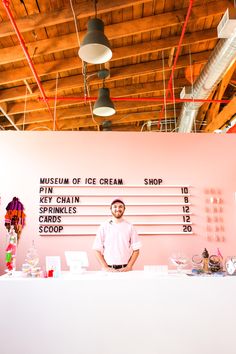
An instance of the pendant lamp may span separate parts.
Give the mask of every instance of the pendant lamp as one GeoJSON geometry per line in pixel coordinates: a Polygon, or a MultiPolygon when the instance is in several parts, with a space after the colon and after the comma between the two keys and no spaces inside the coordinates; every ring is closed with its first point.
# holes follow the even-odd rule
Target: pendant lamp
{"type": "Polygon", "coordinates": [[[89,19],[88,26],[88,31],[83,40],[78,53],[81,59],[87,63],[96,64],[101,64],[106,62],[110,60],[112,56],[112,52],[110,46],[109,40],[107,38],[104,33],[104,24],[102,20],[97,18],[89,19]]]}
{"type": "Polygon", "coordinates": [[[105,131],[111,131],[112,129],[112,122],[109,120],[104,120],[106,121],[102,122],[102,130],[105,131]]]}
{"type": "Polygon", "coordinates": [[[111,99],[110,98],[110,93],[108,88],[107,88],[104,87],[99,89],[98,98],[95,103],[93,109],[93,113],[98,116],[102,116],[105,117],[110,116],[116,113],[114,105],[111,99]]]}

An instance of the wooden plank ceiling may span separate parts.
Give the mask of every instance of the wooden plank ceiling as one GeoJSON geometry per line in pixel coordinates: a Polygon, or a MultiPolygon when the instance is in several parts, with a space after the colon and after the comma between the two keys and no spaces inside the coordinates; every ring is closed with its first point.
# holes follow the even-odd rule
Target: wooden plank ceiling
{"type": "MultiPolygon", "coordinates": [[[[58,98],[48,102],[51,108],[51,115],[44,102],[39,100],[40,92],[6,12],[1,0],[0,7],[1,24],[0,29],[0,127],[4,130],[61,130],[100,130],[111,129],[115,131],[175,131],[182,103],[147,101],[142,98],[155,97],[163,98],[166,92],[181,33],[189,4],[187,0],[111,0],[98,0],[97,5],[98,17],[104,21],[106,34],[110,41],[113,53],[112,59],[107,64],[87,66],[87,80],[89,95],[95,98],[103,82],[95,74],[100,68],[110,68],[110,77],[105,80],[105,86],[110,88],[111,98],[141,98],[136,101],[114,101],[117,113],[108,119],[91,115],[91,104],[87,101],[60,100],[61,97],[75,97],[84,98],[84,84],[82,62],[78,55],[79,44],[86,32],[88,19],[94,17],[94,1],[86,0],[11,0],[10,7],[47,97],[58,98]],[[77,19],[75,24],[73,11],[77,19]]],[[[226,9],[234,6],[234,2],[229,0],[195,0],[193,6],[174,73],[173,87],[177,98],[183,86],[190,85],[197,78],[217,43],[217,27],[226,9]]],[[[228,108],[226,104],[204,103],[198,114],[195,131],[200,132],[211,132],[224,126],[235,114],[236,71],[235,65],[209,97],[213,98],[235,100],[228,108]]]]}

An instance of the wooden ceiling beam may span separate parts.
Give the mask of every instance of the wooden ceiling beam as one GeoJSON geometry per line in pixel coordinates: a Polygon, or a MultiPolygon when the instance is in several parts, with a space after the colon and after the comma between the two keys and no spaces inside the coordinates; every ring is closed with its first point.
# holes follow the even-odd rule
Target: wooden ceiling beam
{"type": "MultiPolygon", "coordinates": [[[[42,76],[56,73],[60,73],[64,71],[76,69],[82,69],[81,61],[79,57],[72,57],[74,58],[69,58],[58,60],[53,61],[45,62],[41,64],[35,64],[35,69],[39,77],[43,77],[42,76]]],[[[0,85],[3,85],[21,81],[26,80],[32,79],[33,77],[31,69],[27,66],[23,66],[25,67],[14,69],[14,68],[10,70],[2,71],[0,77],[0,85]]]]}
{"type": "MultiPolygon", "coordinates": [[[[128,46],[112,49],[113,53],[112,61],[122,59],[133,56],[157,52],[161,50],[171,49],[173,47],[177,46],[179,42],[179,35],[171,37],[128,46]]],[[[75,33],[42,40],[35,42],[27,43],[27,46],[30,56],[35,58],[40,56],[78,48],[78,41],[75,33]]],[[[0,49],[0,65],[21,61],[25,59],[24,54],[20,45],[0,49]]],[[[217,39],[217,33],[216,29],[207,29],[209,30],[200,31],[185,35],[182,44],[182,46],[208,41],[215,39],[217,39]]],[[[127,23],[121,23],[120,26],[121,27],[127,23]]],[[[141,22],[143,19],[140,19],[141,22]]]]}
{"type": "MultiPolygon", "coordinates": [[[[118,90],[111,88],[111,94],[113,97],[117,97],[135,95],[139,95],[139,89],[141,90],[140,93],[145,93],[153,91],[155,89],[154,85],[156,85],[155,81],[149,84],[143,84],[131,85],[129,89],[127,89],[127,85],[125,88],[118,88],[118,90]],[[132,87],[136,87],[136,91],[133,90],[132,87]]],[[[67,90],[82,88],[83,86],[82,75],[76,75],[76,76],[64,78],[59,87],[58,85],[58,93],[67,90]]],[[[0,102],[11,100],[24,99],[25,95],[24,89],[21,87],[5,90],[0,93],[0,102]]],[[[44,84],[44,89],[47,94],[51,94],[51,97],[54,97],[55,89],[55,82],[50,81],[44,84]]],[[[27,108],[27,101],[26,104],[26,112],[31,108],[33,110],[42,109],[46,107],[42,103],[36,100],[29,104],[27,108]]],[[[9,114],[17,114],[21,111],[22,113],[23,105],[21,104],[17,105],[17,109],[9,105],[9,114]]],[[[90,94],[91,97],[97,97],[97,90],[95,91],[91,91],[90,94]]],[[[181,84],[188,81],[185,78],[181,78],[178,85],[183,85],[181,84]]],[[[32,95],[28,95],[29,98],[40,96],[37,91],[32,95]]],[[[82,91],[80,94],[75,94],[72,96],[76,96],[82,98],[84,95],[82,91]]],[[[95,81],[94,84],[101,84],[101,81],[95,81]]],[[[162,85],[163,81],[158,81],[158,85],[162,85]]],[[[53,101],[49,104],[53,107],[54,105],[53,101]]],[[[76,102],[71,102],[68,104],[76,104],[76,102]]],[[[47,96],[50,97],[50,95],[47,96]]]]}
{"type": "Polygon", "coordinates": [[[236,113],[236,95],[222,110],[205,128],[204,131],[207,132],[213,132],[217,129],[219,129],[227,123],[236,113]]]}
{"type": "MultiPolygon", "coordinates": [[[[74,20],[72,11],[68,1],[68,7],[60,10],[44,13],[39,13],[16,19],[17,25],[21,33],[31,31],[49,26],[57,25],[65,23],[74,20]]],[[[145,3],[151,2],[151,0],[114,0],[108,3],[107,0],[99,0],[99,5],[97,9],[97,13],[98,15],[106,13],[112,11],[120,10],[129,7],[134,6],[145,3]]],[[[86,3],[74,4],[73,6],[77,19],[81,19],[94,16],[94,6],[92,1],[87,1],[86,3]]],[[[14,35],[15,33],[12,28],[10,21],[3,21],[0,30],[0,38],[7,36],[14,35]]]]}
{"type": "MultiPolygon", "coordinates": [[[[124,114],[117,114],[109,118],[112,122],[112,124],[127,124],[136,122],[140,122],[150,120],[158,120],[157,111],[150,111],[148,112],[143,112],[124,114]]],[[[59,130],[69,130],[81,128],[86,128],[96,126],[96,124],[91,117],[82,118],[62,119],[58,122],[59,130]]],[[[25,130],[31,130],[37,128],[38,124],[30,124],[26,126],[25,130]]],[[[173,118],[175,113],[171,110],[166,112],[166,118],[173,118]]],[[[104,119],[94,116],[94,118],[98,125],[101,125],[104,119]]],[[[47,128],[51,129],[51,123],[46,122],[45,125],[47,128]]],[[[180,110],[177,110],[175,114],[179,114],[180,110]]]]}
{"type": "MultiPolygon", "coordinates": [[[[111,77],[105,81],[108,83],[127,78],[131,76],[134,77],[145,75],[152,73],[163,72],[162,64],[162,60],[158,60],[145,63],[130,65],[122,67],[116,68],[111,69],[111,77]]],[[[59,93],[68,89],[77,89],[83,87],[83,79],[82,75],[75,75],[68,78],[62,78],[58,80],[58,93],[59,93]]],[[[0,91],[0,102],[16,100],[21,99],[25,99],[25,86],[17,86],[19,87],[5,89],[0,91]]],[[[32,109],[43,109],[45,105],[39,105],[35,106],[35,100],[31,104],[30,100],[39,96],[40,94],[38,88],[35,84],[31,86],[33,94],[27,96],[28,103],[27,106],[27,111],[31,105],[32,109]]],[[[52,96],[55,94],[56,86],[56,80],[50,80],[42,83],[45,91],[48,96],[52,96]]],[[[192,63],[205,63],[209,57],[210,52],[205,52],[192,54],[192,63]]],[[[189,56],[185,55],[185,56],[179,58],[176,69],[185,67],[189,65],[189,56]]],[[[9,114],[14,114],[18,113],[23,110],[21,109],[18,103],[13,105],[9,105],[9,114]],[[18,107],[16,109],[13,107],[18,107]]],[[[88,83],[95,84],[101,84],[101,80],[96,79],[92,79],[88,83]]],[[[166,62],[165,67],[166,70],[171,70],[166,62]]]]}
{"type": "MultiPolygon", "coordinates": [[[[106,35],[111,39],[144,32],[171,26],[175,26],[179,24],[183,25],[186,15],[186,8],[153,16],[146,17],[140,20],[131,20],[126,22],[108,26],[105,27],[106,35]]],[[[70,6],[68,8],[53,12],[45,13],[40,13],[17,19],[16,20],[17,25],[21,33],[31,31],[49,26],[58,25],[74,20],[70,6]]],[[[217,2],[217,7],[214,1],[200,6],[193,6],[190,17],[189,22],[223,14],[227,8],[234,6],[228,1],[222,0],[217,2]]],[[[152,0],[140,0],[136,1],[118,0],[114,0],[108,4],[106,0],[99,0],[98,15],[104,13],[142,4],[152,0]]],[[[87,4],[74,5],[75,13],[78,19],[86,18],[94,15],[94,8],[92,2],[88,2],[87,4]]],[[[15,33],[12,28],[10,21],[5,21],[0,28],[0,38],[16,34],[15,33]]],[[[84,34],[80,33],[81,38],[84,34]]]]}
{"type": "MultiPolygon", "coordinates": [[[[111,129],[107,131],[119,132],[123,131],[147,133],[145,132],[158,132],[162,131],[160,130],[161,128],[156,126],[152,127],[151,130],[142,130],[142,126],[138,126],[134,124],[130,123],[131,124],[119,125],[120,124],[113,125],[112,123],[111,129]]],[[[95,126],[93,127],[83,128],[83,127],[76,129],[73,130],[80,131],[97,131],[96,127],[95,126]]],[[[175,125],[173,124],[170,126],[169,124],[168,127],[168,132],[175,130],[175,125]],[[169,128],[172,127],[171,130],[169,128]]],[[[99,130],[100,131],[104,131],[101,126],[99,130]]]]}
{"type": "MultiPolygon", "coordinates": [[[[154,101],[116,101],[115,105],[117,113],[120,113],[127,110],[145,109],[154,108],[164,105],[162,102],[154,101]]],[[[15,116],[15,123],[17,126],[22,125],[25,121],[25,124],[42,123],[47,122],[52,120],[51,116],[48,111],[44,111],[40,112],[35,112],[26,114],[22,114],[18,116],[15,116]]],[[[89,104],[85,106],[80,106],[65,108],[58,109],[56,113],[57,121],[58,123],[62,119],[68,118],[83,117],[91,115],[89,104]]],[[[172,103],[169,102],[166,104],[171,107],[172,103]]],[[[9,126],[8,123],[2,125],[5,127],[9,126]]],[[[177,94],[179,94],[180,90],[177,90],[177,94]]],[[[164,96],[156,96],[161,98],[164,96]]]]}
{"type": "MultiPolygon", "coordinates": [[[[128,125],[112,125],[110,129],[110,131],[115,131],[119,132],[124,131],[136,132],[140,132],[141,131],[141,127],[135,126],[134,124],[130,124],[128,125]]],[[[101,131],[104,131],[102,128],[101,131]]]]}
{"type": "MultiPolygon", "coordinates": [[[[170,37],[152,41],[124,47],[118,48],[113,48],[113,56],[111,60],[112,61],[114,60],[127,59],[131,57],[135,57],[139,55],[154,53],[162,51],[169,49],[178,45],[179,41],[179,36],[173,36],[175,37],[170,37]]],[[[210,29],[208,30],[200,31],[189,34],[186,34],[184,38],[182,43],[182,47],[203,42],[206,42],[217,39],[217,33],[216,29],[210,29]]]]}
{"type": "MultiPolygon", "coordinates": [[[[127,85],[124,87],[111,88],[110,93],[111,97],[133,97],[142,94],[148,94],[153,93],[156,95],[163,95],[164,83],[163,81],[155,81],[147,83],[127,85]]],[[[24,102],[18,103],[11,106],[9,104],[8,114],[12,116],[18,114],[26,112],[26,113],[40,111],[45,110],[45,104],[41,101],[34,100],[36,101],[24,102]]],[[[63,101],[57,101],[57,109],[65,107],[69,107],[72,105],[82,105],[85,103],[82,101],[74,101],[67,100],[63,101]]],[[[175,89],[180,89],[187,85],[188,81],[184,78],[180,78],[175,80],[175,89]]],[[[98,93],[97,89],[90,92],[90,97],[97,97],[98,93]]],[[[76,95],[69,95],[66,97],[83,97],[83,93],[76,95]]],[[[53,109],[54,105],[54,99],[53,101],[49,101],[49,104],[53,109]]],[[[168,82],[166,79],[165,85],[168,86],[168,82]]]]}
{"type": "MultiPolygon", "coordinates": [[[[131,75],[137,75],[137,73],[144,74],[161,71],[163,70],[163,66],[162,60],[156,60],[139,64],[129,65],[121,66],[123,67],[110,68],[110,74],[111,78],[117,76],[125,78],[131,75]]],[[[61,60],[57,60],[40,64],[36,64],[35,68],[39,76],[41,77],[45,75],[58,73],[63,72],[69,70],[77,69],[81,69],[81,62],[78,57],[76,58],[68,58],[61,60]]],[[[16,82],[17,81],[21,81],[28,80],[33,78],[31,70],[27,67],[23,67],[23,68],[4,71],[1,72],[0,79],[0,85],[2,85],[16,82]]],[[[205,52],[193,53],[191,59],[193,65],[196,64],[205,63],[208,59],[210,55],[211,51],[203,51],[205,52]]],[[[189,65],[189,55],[185,55],[179,57],[176,67],[176,69],[185,67],[189,65]]],[[[170,69],[165,60],[165,65],[164,69],[166,70],[170,69]]],[[[59,87],[60,85],[60,80],[63,79],[59,79],[59,87]]],[[[90,70],[87,71],[90,73],[90,70]]]]}
{"type": "MultiPolygon", "coordinates": [[[[158,120],[157,113],[158,112],[152,111],[150,112],[132,113],[123,115],[119,114],[118,114],[113,117],[111,117],[112,124],[126,124],[130,123],[146,121],[151,120],[158,120]]],[[[88,120],[89,119],[71,119],[73,120],[65,121],[66,122],[60,121],[59,129],[61,130],[73,129],[83,127],[87,127],[95,125],[92,119],[88,120]]],[[[168,118],[173,118],[174,114],[173,111],[167,111],[166,116],[168,118]]],[[[97,120],[97,118],[94,118],[96,119],[98,124],[101,124],[101,121],[97,120]]],[[[180,111],[181,110],[177,110],[178,115],[180,111]]]]}
{"type": "Polygon", "coordinates": [[[168,61],[168,66],[171,67],[172,67],[173,61],[174,59],[175,47],[172,47],[170,50],[168,61]]]}

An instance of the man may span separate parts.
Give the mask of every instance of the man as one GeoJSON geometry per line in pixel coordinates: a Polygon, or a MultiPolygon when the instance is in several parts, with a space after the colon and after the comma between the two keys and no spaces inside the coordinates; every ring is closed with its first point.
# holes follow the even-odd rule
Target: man
{"type": "Polygon", "coordinates": [[[133,225],[124,219],[123,218],[125,207],[123,200],[115,198],[112,202],[110,208],[112,215],[111,220],[107,221],[100,225],[93,246],[98,260],[101,265],[103,270],[110,271],[118,271],[122,272],[131,271],[134,264],[139,254],[139,250],[141,246],[137,233],[133,225]]]}

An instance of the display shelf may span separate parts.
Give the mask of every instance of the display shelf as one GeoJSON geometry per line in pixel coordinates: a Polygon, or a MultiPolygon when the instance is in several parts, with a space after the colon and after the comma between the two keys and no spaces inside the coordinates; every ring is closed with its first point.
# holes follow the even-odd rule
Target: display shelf
{"type": "MultiPolygon", "coordinates": [[[[141,221],[135,222],[135,221],[131,224],[139,226],[140,225],[147,225],[145,226],[151,225],[149,226],[156,225],[191,225],[194,223],[190,222],[151,222],[141,221]]],[[[80,222],[76,223],[69,223],[71,224],[60,223],[61,226],[97,226],[101,224],[101,222],[80,222]]],[[[41,222],[41,225],[47,225],[54,226],[59,224],[57,223],[47,223],[41,222]]]]}
{"type": "MultiPolygon", "coordinates": [[[[134,198],[143,197],[177,197],[190,196],[192,195],[188,193],[182,194],[183,193],[173,194],[147,194],[149,193],[142,194],[136,193],[135,195],[133,194],[129,194],[125,193],[127,194],[122,195],[122,199],[128,197],[136,197],[134,198]]],[[[79,197],[116,197],[114,193],[112,194],[108,194],[106,193],[102,194],[98,193],[94,194],[89,193],[87,194],[80,193],[79,197]]],[[[76,195],[72,194],[64,194],[66,195],[60,194],[50,194],[51,197],[73,197],[76,195]]],[[[50,195],[48,194],[40,194],[41,197],[47,197],[50,195]]]]}
{"type": "MultiPolygon", "coordinates": [[[[139,235],[150,235],[154,236],[167,235],[185,235],[185,236],[194,234],[194,232],[170,232],[172,231],[158,232],[141,231],[140,230],[139,235]]],[[[92,231],[90,232],[84,232],[82,233],[78,232],[74,234],[67,233],[63,234],[54,233],[47,234],[46,232],[45,234],[41,233],[40,236],[48,236],[46,237],[53,236],[57,236],[61,237],[66,236],[95,236],[96,234],[96,232],[92,232],[92,231]]]]}
{"type": "MultiPolygon", "coordinates": [[[[130,213],[126,212],[125,215],[125,219],[126,217],[135,216],[182,216],[195,215],[191,212],[187,213],[155,213],[149,212],[151,213],[130,213]]],[[[93,212],[89,214],[82,213],[76,214],[61,214],[61,216],[66,217],[94,217],[99,216],[111,217],[111,213],[93,213],[93,212]]],[[[48,213],[49,214],[45,213],[42,215],[58,216],[58,214],[48,213]]]]}
{"type": "MultiPolygon", "coordinates": [[[[157,179],[149,179],[148,182],[152,182],[157,184],[129,185],[117,185],[83,184],[44,185],[40,184],[39,225],[39,234],[42,236],[95,235],[95,227],[104,222],[105,217],[111,217],[110,207],[111,198],[121,198],[125,201],[126,211],[124,217],[134,225],[137,229],[138,234],[143,235],[188,235],[193,234],[191,218],[193,214],[191,208],[192,204],[190,199],[192,195],[189,190],[190,184],[172,184],[160,185],[157,179]],[[101,212],[104,208],[108,212],[101,212]]],[[[93,183],[93,180],[88,179],[87,183],[93,183]]],[[[73,183],[72,179],[69,183],[73,183]]]]}
{"type": "MultiPolygon", "coordinates": [[[[145,203],[139,203],[127,202],[126,205],[126,207],[131,206],[136,206],[140,207],[145,206],[189,206],[193,204],[191,203],[187,203],[183,202],[177,203],[153,203],[149,202],[145,203]]],[[[72,203],[68,203],[48,204],[41,203],[39,206],[49,206],[53,207],[58,206],[79,206],[83,207],[98,206],[110,206],[110,203],[84,203],[80,202],[76,204],[72,203]]]]}
{"type": "Polygon", "coordinates": [[[61,188],[105,188],[125,188],[162,188],[191,188],[191,185],[186,184],[176,185],[128,185],[124,184],[120,185],[95,185],[91,184],[81,185],[80,184],[66,185],[67,184],[62,185],[42,184],[39,185],[44,187],[61,188]]]}

